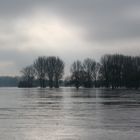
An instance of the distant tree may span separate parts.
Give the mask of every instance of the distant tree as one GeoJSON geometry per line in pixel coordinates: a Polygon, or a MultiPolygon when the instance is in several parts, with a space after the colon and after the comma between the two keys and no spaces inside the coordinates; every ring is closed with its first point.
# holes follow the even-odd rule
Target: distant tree
{"type": "Polygon", "coordinates": [[[77,89],[82,85],[83,79],[83,67],[81,62],[77,60],[77,61],[74,62],[71,67],[71,78],[72,82],[75,86],[77,89]]]}
{"type": "Polygon", "coordinates": [[[112,89],[121,87],[132,88],[139,88],[140,84],[140,57],[125,56],[123,55],[115,54],[113,55],[106,55],[101,58],[101,64],[100,73],[102,80],[103,82],[104,80],[104,85],[107,87],[112,87],[112,89]]]}
{"type": "Polygon", "coordinates": [[[97,87],[97,80],[99,80],[100,73],[99,75],[101,65],[99,65],[101,64],[96,62],[95,69],[93,72],[93,76],[95,87],[97,87]]]}
{"type": "Polygon", "coordinates": [[[48,57],[47,57],[46,61],[45,65],[46,63],[46,72],[49,82],[49,87],[52,88],[53,88],[54,84],[54,80],[53,82],[54,76],[54,70],[56,63],[56,57],[52,56],[48,57]]]}
{"type": "Polygon", "coordinates": [[[96,63],[96,61],[92,59],[88,58],[84,60],[83,64],[84,78],[84,86],[88,88],[94,87],[93,86],[93,81],[96,80],[95,77],[96,63]]]}
{"type": "Polygon", "coordinates": [[[54,67],[54,84],[55,88],[59,88],[59,80],[63,77],[64,71],[64,62],[58,57],[57,56],[56,61],[54,67]]]}
{"type": "Polygon", "coordinates": [[[24,86],[26,85],[26,87],[33,87],[33,81],[35,77],[35,70],[33,66],[31,65],[32,66],[28,66],[22,69],[21,71],[23,79],[23,81],[22,81],[25,85],[24,86]],[[25,83],[26,83],[27,84],[25,84],[25,83]]]}
{"type": "Polygon", "coordinates": [[[101,57],[101,61],[100,62],[101,66],[100,71],[100,78],[103,82],[104,80],[105,87],[109,87],[110,86],[109,83],[110,78],[109,80],[110,74],[110,65],[109,67],[110,56],[109,55],[105,55],[101,57]]]}
{"type": "Polygon", "coordinates": [[[127,70],[125,72],[125,77],[126,81],[125,83],[127,88],[133,88],[138,89],[140,85],[140,57],[130,57],[128,58],[127,56],[127,64],[126,66],[127,70]]]}
{"type": "Polygon", "coordinates": [[[46,59],[48,59],[44,56],[45,57],[38,57],[34,62],[34,66],[36,75],[40,82],[40,87],[45,88],[46,86],[46,82],[45,84],[46,78],[46,59]]]}
{"type": "Polygon", "coordinates": [[[138,56],[134,58],[134,81],[135,89],[138,89],[140,86],[140,56],[139,58],[138,56]]]}

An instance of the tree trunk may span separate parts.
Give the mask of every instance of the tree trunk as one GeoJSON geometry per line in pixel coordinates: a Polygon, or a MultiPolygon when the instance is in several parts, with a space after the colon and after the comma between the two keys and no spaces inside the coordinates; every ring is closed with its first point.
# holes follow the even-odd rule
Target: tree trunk
{"type": "Polygon", "coordinates": [[[49,87],[52,88],[53,88],[53,79],[51,77],[49,80],[49,87]]]}
{"type": "Polygon", "coordinates": [[[59,88],[59,82],[58,78],[55,78],[55,88],[59,88]]]}

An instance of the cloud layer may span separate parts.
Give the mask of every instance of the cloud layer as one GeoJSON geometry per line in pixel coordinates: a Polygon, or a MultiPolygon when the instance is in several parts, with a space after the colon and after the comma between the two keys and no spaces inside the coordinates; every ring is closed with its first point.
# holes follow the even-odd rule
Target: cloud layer
{"type": "Polygon", "coordinates": [[[70,65],[75,59],[83,59],[86,57],[90,57],[94,58],[98,60],[103,54],[110,53],[121,53],[135,55],[140,55],[140,27],[139,29],[140,21],[140,1],[136,0],[116,0],[118,1],[110,0],[75,0],[32,0],[0,0],[0,68],[1,66],[0,73],[2,75],[18,75],[20,70],[23,67],[32,63],[34,59],[40,55],[47,55],[45,56],[54,55],[59,56],[64,59],[67,66],[67,70],[70,65]]]}

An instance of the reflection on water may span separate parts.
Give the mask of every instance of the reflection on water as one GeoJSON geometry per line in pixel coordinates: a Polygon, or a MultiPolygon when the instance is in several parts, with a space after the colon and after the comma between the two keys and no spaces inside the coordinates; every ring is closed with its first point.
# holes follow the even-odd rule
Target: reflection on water
{"type": "Polygon", "coordinates": [[[139,140],[140,136],[139,132],[140,130],[140,96],[139,91],[123,90],[117,90],[115,91],[99,89],[81,89],[77,91],[73,88],[64,88],[49,90],[51,89],[29,89],[7,88],[1,88],[0,91],[0,140],[65,140],[126,140],[139,140]]]}

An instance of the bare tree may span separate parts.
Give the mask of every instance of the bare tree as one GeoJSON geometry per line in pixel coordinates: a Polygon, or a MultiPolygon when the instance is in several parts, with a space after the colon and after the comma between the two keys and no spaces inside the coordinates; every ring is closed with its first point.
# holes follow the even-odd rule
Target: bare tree
{"type": "Polygon", "coordinates": [[[101,74],[100,78],[104,83],[105,87],[109,87],[110,86],[109,83],[110,78],[109,77],[110,72],[109,63],[110,55],[105,55],[101,57],[101,63],[100,61],[101,66],[100,71],[100,76],[101,74]]]}
{"type": "Polygon", "coordinates": [[[55,88],[59,88],[59,80],[63,77],[64,71],[64,62],[58,57],[57,56],[56,61],[54,68],[54,79],[55,85],[54,83],[55,88]]]}
{"type": "Polygon", "coordinates": [[[77,61],[74,62],[71,67],[71,79],[77,89],[82,85],[83,75],[83,70],[82,63],[81,62],[77,60],[77,61]]]}
{"type": "Polygon", "coordinates": [[[93,72],[93,76],[95,87],[97,87],[97,81],[99,78],[100,67],[101,67],[100,63],[98,63],[96,62],[95,68],[93,72]]]}
{"type": "Polygon", "coordinates": [[[54,78],[54,74],[56,62],[56,57],[52,56],[48,57],[47,57],[46,61],[45,65],[46,63],[46,73],[49,80],[49,87],[52,88],[53,88],[54,84],[53,80],[54,78]]]}
{"type": "Polygon", "coordinates": [[[88,58],[84,60],[83,65],[83,69],[85,74],[84,77],[84,86],[89,88],[93,87],[93,81],[96,80],[96,61],[92,59],[88,58]]]}
{"type": "Polygon", "coordinates": [[[139,88],[140,84],[140,57],[125,56],[123,55],[116,54],[112,55],[106,55],[101,58],[101,66],[100,73],[102,77],[102,81],[103,79],[105,83],[103,84],[107,87],[112,87],[112,89],[119,88],[119,87],[136,88],[136,89],[139,88]]]}
{"type": "Polygon", "coordinates": [[[48,59],[44,56],[45,57],[39,57],[35,60],[34,65],[35,70],[37,78],[39,79],[40,83],[40,87],[45,88],[46,86],[45,82],[46,80],[46,59],[48,59]]]}
{"type": "Polygon", "coordinates": [[[21,72],[23,76],[22,75],[23,79],[25,85],[24,86],[28,87],[32,87],[33,85],[33,81],[35,77],[35,70],[33,66],[31,65],[32,66],[28,66],[22,69],[21,72]]]}

